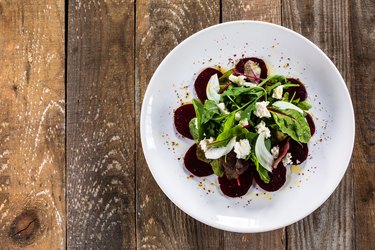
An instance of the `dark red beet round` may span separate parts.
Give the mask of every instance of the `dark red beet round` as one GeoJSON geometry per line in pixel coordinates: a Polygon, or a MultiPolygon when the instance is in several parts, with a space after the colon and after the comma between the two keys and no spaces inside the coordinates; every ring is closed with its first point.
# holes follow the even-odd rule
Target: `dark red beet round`
{"type": "Polygon", "coordinates": [[[292,156],[292,160],[294,164],[300,164],[306,160],[308,155],[308,145],[305,143],[300,143],[296,141],[291,139],[289,142],[290,145],[289,152],[292,156]],[[298,159],[298,163],[297,162],[298,159]]]}
{"type": "Polygon", "coordinates": [[[188,138],[193,139],[190,133],[189,126],[189,122],[190,122],[192,118],[196,117],[194,108],[193,104],[185,104],[176,109],[174,115],[174,123],[177,131],[182,135],[188,138]]]}
{"type": "Polygon", "coordinates": [[[313,136],[316,130],[314,122],[312,116],[308,113],[307,112],[306,119],[308,123],[310,128],[311,136],[313,136]]]}
{"type": "Polygon", "coordinates": [[[306,100],[307,96],[307,92],[305,87],[303,83],[298,80],[294,78],[287,78],[288,81],[293,84],[297,84],[300,86],[298,87],[290,87],[286,89],[286,93],[287,91],[289,94],[289,98],[290,98],[294,95],[294,100],[299,99],[302,101],[306,100]],[[295,95],[293,94],[295,93],[295,95]]]}
{"type": "Polygon", "coordinates": [[[270,182],[268,183],[263,182],[260,177],[258,173],[256,173],[254,177],[257,184],[263,189],[269,192],[273,192],[276,191],[281,188],[284,184],[286,180],[286,169],[283,165],[282,163],[279,163],[276,169],[273,169],[272,173],[268,173],[270,178],[270,182]]]}
{"type": "Polygon", "coordinates": [[[265,62],[261,59],[255,57],[252,57],[248,58],[244,58],[239,61],[236,66],[235,69],[241,73],[244,73],[245,66],[246,62],[247,62],[250,60],[257,63],[261,69],[261,73],[259,77],[263,79],[266,79],[268,74],[268,71],[265,62]]]}
{"type": "Polygon", "coordinates": [[[221,191],[226,195],[230,197],[239,197],[246,194],[252,184],[253,178],[253,172],[251,168],[247,169],[242,175],[239,176],[239,180],[235,179],[233,179],[229,180],[226,176],[225,174],[221,177],[218,178],[220,186],[221,191]]]}
{"type": "Polygon", "coordinates": [[[213,174],[213,171],[211,165],[198,159],[196,153],[197,148],[197,144],[193,144],[190,148],[186,153],[184,157],[184,163],[186,168],[194,175],[200,177],[207,176],[213,174]]]}
{"type": "Polygon", "coordinates": [[[196,93],[199,99],[203,102],[207,99],[206,90],[206,89],[208,82],[212,75],[217,74],[219,78],[220,76],[221,78],[222,74],[219,70],[212,68],[207,68],[201,72],[198,76],[196,80],[194,85],[196,93]]]}

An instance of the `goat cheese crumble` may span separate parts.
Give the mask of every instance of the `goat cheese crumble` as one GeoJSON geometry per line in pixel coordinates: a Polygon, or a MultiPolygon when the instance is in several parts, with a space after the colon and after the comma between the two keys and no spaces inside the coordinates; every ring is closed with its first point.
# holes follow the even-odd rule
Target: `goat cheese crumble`
{"type": "Polygon", "coordinates": [[[236,157],[239,159],[245,159],[250,152],[251,148],[249,141],[246,139],[241,139],[241,140],[235,143],[234,146],[234,152],[236,153],[236,157]]]}
{"type": "Polygon", "coordinates": [[[253,114],[260,118],[267,117],[265,118],[270,118],[271,116],[270,112],[268,111],[267,107],[269,103],[268,101],[264,101],[260,102],[257,102],[256,105],[256,109],[253,114]]]}
{"type": "Polygon", "coordinates": [[[258,134],[264,134],[265,138],[267,139],[271,137],[271,135],[270,131],[266,125],[264,121],[261,121],[257,126],[256,124],[255,128],[258,134]]]}

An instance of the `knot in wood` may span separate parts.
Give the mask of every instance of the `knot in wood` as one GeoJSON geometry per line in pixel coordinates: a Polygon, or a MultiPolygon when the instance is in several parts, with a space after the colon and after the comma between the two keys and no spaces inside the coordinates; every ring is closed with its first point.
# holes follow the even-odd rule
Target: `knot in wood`
{"type": "Polygon", "coordinates": [[[27,244],[25,245],[32,243],[40,228],[40,221],[35,211],[31,210],[25,210],[19,215],[14,219],[10,227],[9,233],[9,237],[13,239],[15,241],[21,244],[27,244]]]}

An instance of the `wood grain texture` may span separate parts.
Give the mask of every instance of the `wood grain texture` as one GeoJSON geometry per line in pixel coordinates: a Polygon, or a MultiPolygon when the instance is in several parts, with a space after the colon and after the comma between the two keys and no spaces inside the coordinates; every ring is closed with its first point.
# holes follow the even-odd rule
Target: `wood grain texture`
{"type": "MultiPolygon", "coordinates": [[[[222,22],[237,20],[257,20],[270,22],[278,24],[281,24],[281,0],[258,0],[254,1],[238,0],[222,0],[222,22]]],[[[285,229],[280,229],[271,232],[255,234],[239,234],[227,232],[224,233],[225,243],[225,249],[249,249],[250,245],[254,249],[285,249],[286,244],[285,237],[285,229]]]]}
{"type": "Polygon", "coordinates": [[[375,19],[375,2],[372,0],[362,0],[360,1],[350,1],[351,18],[352,60],[353,71],[355,72],[352,77],[351,92],[356,113],[356,137],[357,137],[353,159],[354,193],[355,215],[355,241],[357,249],[375,249],[375,243],[375,159],[375,84],[374,86],[375,78],[374,72],[375,64],[375,31],[374,27],[375,19]]]}
{"type": "Polygon", "coordinates": [[[67,80],[67,198],[67,210],[68,214],[67,227],[67,244],[68,248],[118,249],[135,247],[135,165],[134,86],[134,2],[129,0],[123,1],[78,1],[69,1],[68,51],[67,64],[68,73],[67,80]]]}
{"type": "MultiPolygon", "coordinates": [[[[311,40],[321,48],[333,61],[346,81],[349,88],[353,84],[352,71],[350,65],[351,61],[350,50],[350,35],[349,4],[347,0],[343,1],[339,0],[312,1],[308,0],[301,1],[295,0],[283,0],[282,22],[284,26],[288,27],[302,34],[311,40]]],[[[287,228],[287,235],[288,249],[353,249],[354,229],[353,213],[354,209],[353,200],[353,190],[351,164],[350,164],[347,172],[339,186],[330,198],[317,210],[312,214],[303,220],[292,225],[287,228]]]]}
{"type": "MultiPolygon", "coordinates": [[[[136,78],[137,96],[136,100],[142,100],[149,80],[156,68],[169,51],[185,38],[199,30],[219,22],[220,12],[220,5],[218,0],[207,1],[203,0],[168,0],[148,1],[137,1],[136,18],[136,78]]],[[[223,232],[205,225],[191,218],[175,206],[161,191],[154,180],[148,168],[143,155],[138,130],[137,133],[137,188],[137,247],[141,249],[221,249],[224,244],[223,232]]],[[[139,122],[141,102],[136,103],[137,111],[137,122],[139,122]]]]}
{"type": "Polygon", "coordinates": [[[0,249],[32,248],[37,249],[52,249],[65,248],[65,203],[64,188],[65,184],[64,119],[65,114],[64,65],[65,58],[64,49],[64,1],[59,0],[43,1],[26,1],[0,1],[0,183],[0,249]]]}
{"type": "Polygon", "coordinates": [[[269,22],[277,24],[281,24],[281,0],[254,0],[250,1],[246,0],[222,0],[222,22],[240,20],[255,20],[269,22]]]}

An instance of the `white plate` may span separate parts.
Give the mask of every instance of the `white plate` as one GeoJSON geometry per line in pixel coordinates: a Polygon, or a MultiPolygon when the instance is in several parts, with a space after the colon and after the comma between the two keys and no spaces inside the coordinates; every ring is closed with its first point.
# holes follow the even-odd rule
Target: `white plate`
{"type": "Polygon", "coordinates": [[[262,232],[280,228],[300,220],[314,211],[332,194],[342,178],[350,161],[354,139],[354,114],[350,97],[342,77],[332,62],[317,46],[302,36],[286,28],[268,23],[252,21],[238,21],[216,25],[196,33],[174,48],[156,70],[149,84],[143,101],[141,117],[141,137],[143,149],[148,165],[156,181],[163,191],[180,209],[201,222],[220,229],[238,232],[262,232]],[[254,184],[243,198],[230,198],[223,195],[218,187],[217,178],[213,175],[207,178],[189,178],[189,173],[183,166],[183,155],[194,142],[182,137],[176,132],[173,122],[173,111],[183,103],[196,98],[193,88],[195,78],[200,71],[208,66],[221,65],[229,68],[233,65],[231,59],[239,59],[242,55],[263,58],[273,74],[277,73],[299,78],[305,83],[309,96],[308,100],[314,105],[312,110],[317,130],[309,144],[310,155],[305,163],[301,165],[301,171],[298,175],[288,168],[286,184],[280,190],[273,193],[266,193],[254,184]]]}

